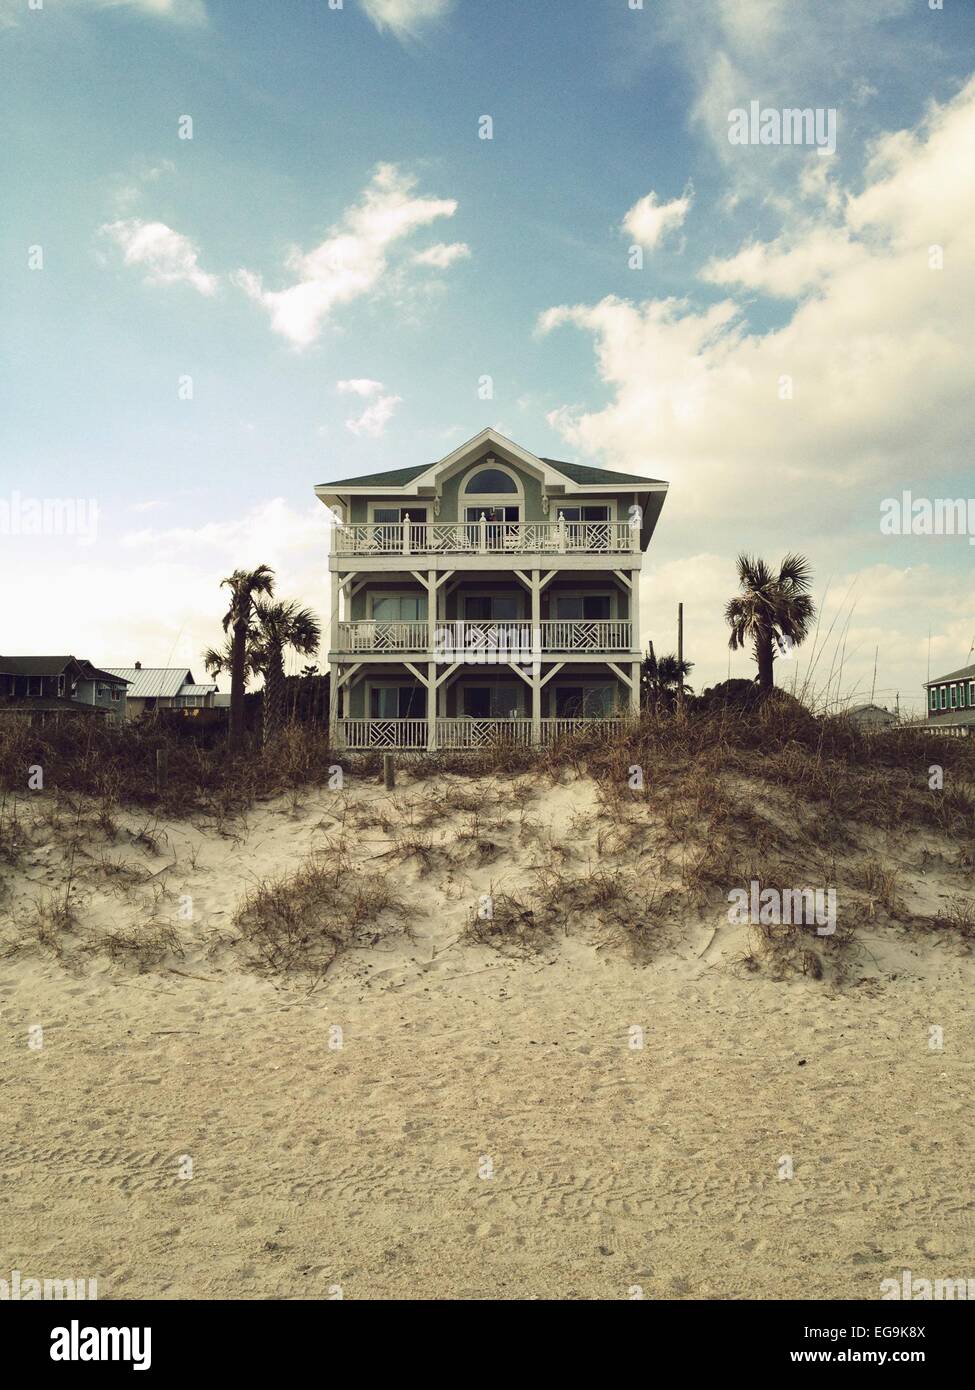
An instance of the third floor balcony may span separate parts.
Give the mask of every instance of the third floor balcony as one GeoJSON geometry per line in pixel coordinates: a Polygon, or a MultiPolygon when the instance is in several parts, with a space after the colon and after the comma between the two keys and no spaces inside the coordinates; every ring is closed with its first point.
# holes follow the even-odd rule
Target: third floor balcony
{"type": "Polygon", "coordinates": [[[337,526],[333,533],[333,555],[421,555],[536,554],[541,555],[638,553],[640,549],[639,529],[627,521],[567,521],[563,518],[550,523],[502,522],[486,520],[447,523],[413,522],[405,517],[400,523],[356,523],[337,526]]]}

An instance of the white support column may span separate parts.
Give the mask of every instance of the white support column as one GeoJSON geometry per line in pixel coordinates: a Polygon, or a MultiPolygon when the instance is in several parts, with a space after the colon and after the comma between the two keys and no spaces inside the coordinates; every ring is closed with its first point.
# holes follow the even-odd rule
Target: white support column
{"type": "Polygon", "coordinates": [[[437,740],[437,712],[438,694],[436,678],[436,663],[431,659],[428,663],[427,672],[428,670],[426,701],[427,729],[427,751],[435,751],[438,745],[437,740]]]}
{"type": "Polygon", "coordinates": [[[338,649],[339,631],[339,575],[334,570],[331,575],[331,593],[330,646],[331,656],[329,660],[329,707],[328,722],[329,744],[331,748],[337,746],[339,697],[338,680],[338,662],[333,658],[338,649]]]}
{"type": "Polygon", "coordinates": [[[338,729],[339,691],[337,682],[338,672],[338,663],[330,660],[329,665],[329,708],[328,719],[329,747],[336,747],[338,742],[338,729]]]}
{"type": "Polygon", "coordinates": [[[541,657],[540,604],[541,594],[540,571],[536,568],[531,571],[531,623],[533,654],[531,673],[532,709],[532,742],[535,746],[541,743],[541,657]]]}

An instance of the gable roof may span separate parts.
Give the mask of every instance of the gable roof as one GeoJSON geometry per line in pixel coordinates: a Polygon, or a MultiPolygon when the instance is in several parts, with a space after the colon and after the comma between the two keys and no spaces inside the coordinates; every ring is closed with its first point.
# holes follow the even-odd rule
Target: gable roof
{"type": "Polygon", "coordinates": [[[975,679],[975,664],[973,664],[942,676],[935,678],[924,683],[925,688],[935,685],[939,685],[948,682],[966,679],[975,679]]]}
{"type": "Polygon", "coordinates": [[[405,487],[430,471],[455,460],[468,450],[473,454],[482,446],[489,449],[492,444],[511,450],[528,462],[553,470],[573,485],[594,486],[649,486],[653,488],[666,488],[667,484],[658,479],[536,456],[506,438],[497,431],[489,427],[440,459],[430,463],[340,479],[318,485],[315,491],[326,492],[339,488],[365,489],[396,488],[405,487]]]}
{"type": "Polygon", "coordinates": [[[72,667],[78,679],[89,680],[100,680],[117,684],[126,683],[117,673],[112,673],[96,667],[88,659],[69,656],[42,656],[0,657],[0,674],[20,676],[58,676],[66,673],[72,667]]]}
{"type": "Polygon", "coordinates": [[[112,675],[123,678],[130,683],[126,694],[131,698],[169,698],[179,694],[183,685],[194,685],[192,673],[188,668],[108,668],[112,675]]]}
{"type": "Polygon", "coordinates": [[[34,676],[54,676],[63,674],[73,665],[81,670],[82,664],[69,654],[63,656],[0,656],[0,674],[34,676]]]}

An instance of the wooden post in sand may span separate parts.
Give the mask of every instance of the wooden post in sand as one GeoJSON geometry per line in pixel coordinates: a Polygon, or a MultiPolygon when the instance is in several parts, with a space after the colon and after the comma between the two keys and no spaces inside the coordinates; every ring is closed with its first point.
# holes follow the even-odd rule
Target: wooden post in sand
{"type": "Polygon", "coordinates": [[[392,790],[395,786],[395,762],[392,754],[383,754],[383,769],[384,785],[386,790],[392,790]]]}
{"type": "Polygon", "coordinates": [[[159,747],[156,751],[156,789],[157,793],[161,793],[166,787],[168,780],[168,749],[159,747]]]}

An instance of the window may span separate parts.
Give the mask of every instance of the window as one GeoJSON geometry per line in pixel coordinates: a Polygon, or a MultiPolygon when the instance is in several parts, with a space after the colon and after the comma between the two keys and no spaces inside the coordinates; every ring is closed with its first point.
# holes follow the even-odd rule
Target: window
{"type": "Polygon", "coordinates": [[[520,517],[520,506],[502,506],[485,503],[477,506],[468,506],[464,515],[467,522],[475,523],[480,521],[482,514],[488,523],[500,523],[504,522],[517,523],[520,517]]]}
{"type": "Polygon", "coordinates": [[[929,690],[929,710],[934,711],[937,709],[938,700],[937,691],[934,687],[929,690]]]}
{"type": "Polygon", "coordinates": [[[968,687],[968,701],[969,707],[975,707],[975,681],[970,681],[968,687]]]}
{"type": "Polygon", "coordinates": [[[562,620],[609,620],[611,598],[607,595],[557,595],[555,599],[556,617],[562,620]]]}
{"type": "Polygon", "coordinates": [[[372,602],[372,616],[376,621],[392,622],[425,621],[428,613],[426,593],[418,595],[390,595],[374,596],[372,602]]]}
{"type": "Polygon", "coordinates": [[[511,475],[497,468],[486,468],[481,470],[468,479],[464,491],[469,494],[516,494],[519,489],[511,475]]]}
{"type": "Polygon", "coordinates": [[[616,703],[615,692],[611,685],[598,686],[560,686],[555,691],[555,714],[557,718],[605,718],[614,711],[616,703]]]}
{"type": "Polygon", "coordinates": [[[947,707],[947,686],[940,686],[940,709],[944,711],[947,707]]]}
{"type": "Polygon", "coordinates": [[[381,719],[421,719],[425,717],[426,707],[426,691],[418,685],[407,685],[397,686],[385,685],[372,688],[370,692],[370,717],[381,719]]]}
{"type": "Polygon", "coordinates": [[[373,513],[373,523],[378,524],[400,524],[408,513],[412,523],[424,523],[427,519],[427,507],[420,505],[406,506],[396,507],[375,507],[373,513]]]}
{"type": "Polygon", "coordinates": [[[519,616],[519,602],[516,596],[465,596],[465,618],[470,621],[517,620],[519,616]]]}
{"type": "Polygon", "coordinates": [[[121,695],[121,687],[117,686],[111,686],[111,698],[114,703],[120,701],[121,695]]]}
{"type": "Polygon", "coordinates": [[[956,684],[952,683],[949,688],[950,692],[950,708],[956,708],[958,703],[958,688],[956,684]]]}
{"type": "Polygon", "coordinates": [[[65,679],[64,675],[59,675],[57,678],[57,695],[60,697],[64,695],[65,687],[65,679]]]}
{"type": "Polygon", "coordinates": [[[556,514],[563,516],[566,522],[604,522],[610,520],[610,510],[608,505],[602,504],[584,504],[580,505],[556,506],[556,514]]]}
{"type": "Polygon", "coordinates": [[[494,685],[482,687],[465,687],[463,691],[463,713],[467,718],[489,718],[500,719],[512,717],[521,717],[523,709],[523,695],[517,687],[508,685],[494,685]]]}

